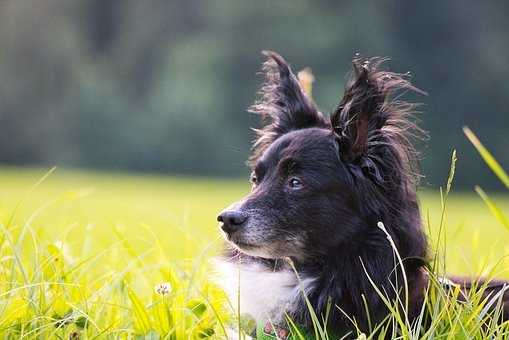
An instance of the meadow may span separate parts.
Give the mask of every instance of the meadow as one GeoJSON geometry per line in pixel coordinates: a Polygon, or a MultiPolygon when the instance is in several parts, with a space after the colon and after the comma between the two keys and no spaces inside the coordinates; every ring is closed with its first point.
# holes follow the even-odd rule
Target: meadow
{"type": "MultiPolygon", "coordinates": [[[[28,169],[2,167],[0,171],[0,338],[55,338],[64,339],[133,338],[162,339],[225,338],[224,329],[237,321],[230,304],[214,283],[211,260],[221,249],[222,241],[216,220],[219,211],[248,192],[250,187],[247,179],[211,179],[68,170],[28,169]]],[[[422,189],[419,194],[424,225],[430,237],[430,248],[435,250],[442,218],[444,222],[441,238],[447,247],[439,254],[445,272],[467,275],[488,274],[509,279],[509,231],[499,223],[474,191],[455,192],[453,188],[443,217],[440,193],[436,190],[422,189]]],[[[491,195],[499,207],[509,208],[509,195],[491,195]]]]}

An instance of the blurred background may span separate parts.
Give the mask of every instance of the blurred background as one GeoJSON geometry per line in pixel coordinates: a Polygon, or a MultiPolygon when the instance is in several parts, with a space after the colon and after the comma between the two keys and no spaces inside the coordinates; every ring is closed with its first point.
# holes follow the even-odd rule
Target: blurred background
{"type": "Polygon", "coordinates": [[[238,177],[248,174],[245,165],[253,135],[249,128],[258,124],[258,118],[246,112],[262,79],[257,73],[263,60],[260,50],[273,49],[284,55],[296,71],[309,65],[315,74],[314,97],[323,112],[331,112],[340,100],[352,56],[357,52],[366,56],[389,56],[391,70],[399,72],[411,71],[414,84],[430,95],[407,97],[421,103],[420,125],[429,132],[430,139],[420,144],[425,186],[434,187],[444,182],[448,172],[451,150],[456,147],[459,156],[456,187],[470,190],[475,183],[494,189],[502,188],[464,136],[461,127],[467,125],[477,134],[505,168],[509,167],[508,105],[509,99],[509,2],[452,0],[439,2],[407,1],[285,1],[107,0],[2,0],[0,6],[0,165],[56,166],[144,172],[227,177],[238,177]]]}
{"type": "MultiPolygon", "coordinates": [[[[212,300],[202,294],[210,287],[210,260],[225,246],[217,222],[217,213],[249,192],[248,170],[245,164],[259,119],[245,110],[254,102],[261,81],[262,50],[271,49],[283,55],[296,71],[310,66],[315,76],[313,95],[323,113],[331,113],[339,103],[354,54],[390,57],[387,67],[396,72],[411,72],[414,84],[430,95],[405,94],[408,100],[420,102],[420,126],[429,132],[429,139],[418,142],[424,176],[419,196],[423,228],[429,237],[430,258],[440,273],[509,278],[509,191],[509,177],[500,171],[496,177],[461,131],[468,125],[506,170],[509,166],[509,0],[390,1],[218,0],[0,0],[0,292],[0,337],[76,338],[77,321],[85,315],[94,326],[79,330],[86,337],[155,335],[145,326],[144,312],[161,321],[160,304],[153,302],[154,286],[178,278],[174,296],[186,296],[170,318],[193,333],[208,325],[199,317],[179,319],[190,307],[195,314],[196,301],[212,300]],[[453,148],[458,150],[458,160],[452,194],[445,199],[438,187],[447,181],[453,148]],[[147,311],[139,312],[133,291],[147,311]]],[[[168,323],[159,321],[158,334],[165,334],[168,323]]],[[[213,324],[212,308],[206,314],[213,324]]]]}

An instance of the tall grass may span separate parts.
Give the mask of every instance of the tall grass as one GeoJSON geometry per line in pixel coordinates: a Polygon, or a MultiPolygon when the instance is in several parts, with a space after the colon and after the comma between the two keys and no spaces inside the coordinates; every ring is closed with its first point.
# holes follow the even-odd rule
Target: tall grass
{"type": "MultiPolygon", "coordinates": [[[[93,224],[85,225],[80,232],[78,223],[68,223],[65,228],[58,230],[57,241],[48,242],[45,228],[52,227],[39,224],[38,219],[47,209],[61,201],[72,201],[86,194],[87,190],[64,192],[42,204],[31,213],[20,219],[19,211],[39,185],[48,177],[49,173],[43,176],[14,207],[9,214],[4,214],[0,226],[0,339],[58,339],[133,338],[166,339],[224,338],[226,324],[231,322],[231,312],[224,295],[208,278],[209,272],[204,260],[213,249],[203,247],[193,260],[180,260],[170,259],[159,235],[148,225],[142,224],[127,231],[120,224],[112,225],[109,237],[113,236],[105,247],[95,247],[97,233],[92,233],[93,224]],[[128,235],[136,232],[143,236],[143,241],[150,246],[135,245],[128,235]],[[70,241],[76,232],[79,236],[70,241]]],[[[179,235],[180,243],[185,236],[179,235]]]]}

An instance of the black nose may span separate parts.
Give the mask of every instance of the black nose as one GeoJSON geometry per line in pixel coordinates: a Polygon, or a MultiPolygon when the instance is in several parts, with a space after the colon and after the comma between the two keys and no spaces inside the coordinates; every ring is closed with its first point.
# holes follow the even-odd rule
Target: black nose
{"type": "Polygon", "coordinates": [[[222,230],[227,233],[230,234],[234,232],[246,221],[248,216],[244,213],[240,211],[231,210],[227,210],[222,212],[217,218],[218,221],[223,223],[221,226],[222,230]]]}

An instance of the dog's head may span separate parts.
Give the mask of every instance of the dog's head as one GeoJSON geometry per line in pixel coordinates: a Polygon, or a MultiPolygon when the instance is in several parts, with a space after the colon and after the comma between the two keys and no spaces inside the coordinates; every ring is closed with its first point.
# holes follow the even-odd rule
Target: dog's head
{"type": "Polygon", "coordinates": [[[323,115],[303,89],[287,62],[275,52],[264,52],[268,59],[263,66],[266,80],[260,91],[262,97],[250,110],[262,116],[265,126],[258,131],[250,159],[252,191],[246,197],[227,208],[218,217],[227,240],[242,252],[249,255],[267,258],[289,257],[301,261],[326,255],[333,249],[366,245],[378,221],[391,222],[395,218],[402,218],[418,224],[418,211],[415,195],[413,164],[414,151],[407,138],[407,130],[413,126],[404,116],[412,109],[411,105],[389,99],[396,89],[414,89],[403,75],[378,70],[382,60],[355,58],[351,76],[346,85],[343,99],[329,118],[323,115]]]}

